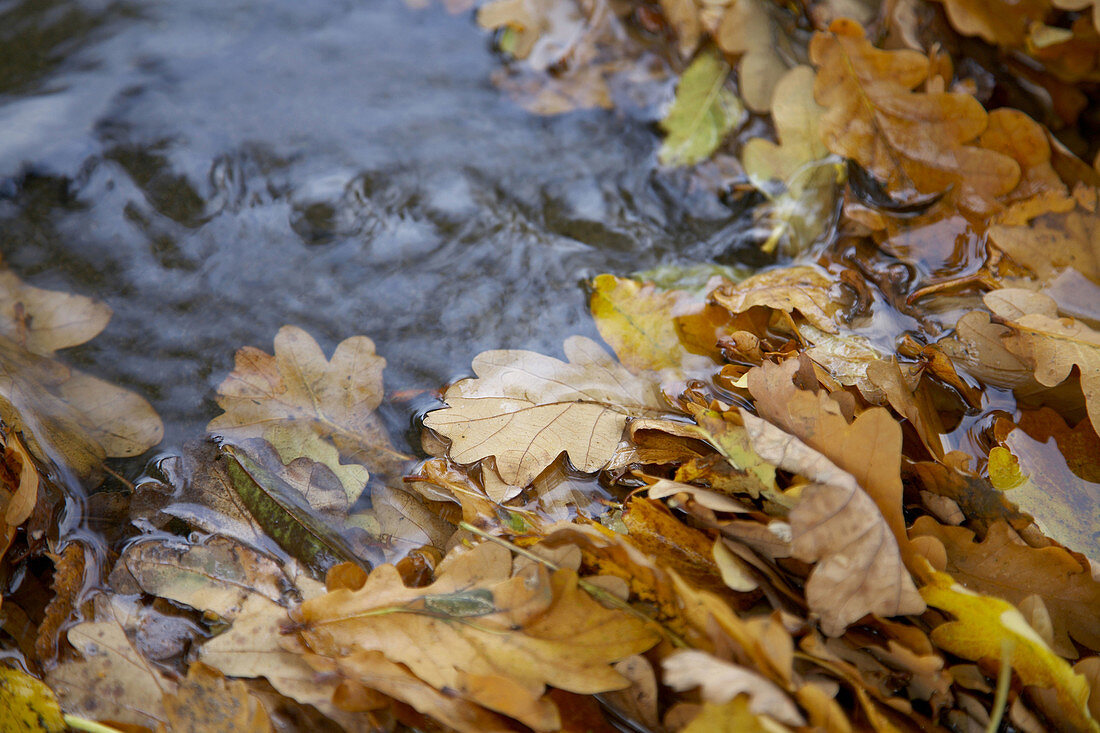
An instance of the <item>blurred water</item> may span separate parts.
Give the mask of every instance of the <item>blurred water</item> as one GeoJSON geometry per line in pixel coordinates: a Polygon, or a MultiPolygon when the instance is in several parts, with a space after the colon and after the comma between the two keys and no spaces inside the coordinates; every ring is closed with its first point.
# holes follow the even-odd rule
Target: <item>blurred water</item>
{"type": "MultiPolygon", "coordinates": [[[[149,397],[166,422],[168,447],[198,434],[217,411],[212,391],[231,368],[234,349],[250,343],[270,351],[273,335],[284,322],[306,328],[328,350],[348,335],[367,334],[387,359],[386,390],[432,389],[467,370],[470,358],[483,349],[516,347],[558,353],[564,335],[594,335],[581,282],[586,276],[703,260],[737,242],[737,222],[710,192],[690,191],[683,179],[655,172],[653,110],[581,112],[550,119],[529,116],[487,81],[495,64],[487,36],[468,16],[450,17],[439,7],[414,12],[395,0],[0,0],[0,252],[20,276],[35,285],[90,294],[107,301],[116,313],[105,333],[67,357],[85,369],[149,397]]],[[[399,431],[411,408],[391,407],[387,418],[399,431]]]]}

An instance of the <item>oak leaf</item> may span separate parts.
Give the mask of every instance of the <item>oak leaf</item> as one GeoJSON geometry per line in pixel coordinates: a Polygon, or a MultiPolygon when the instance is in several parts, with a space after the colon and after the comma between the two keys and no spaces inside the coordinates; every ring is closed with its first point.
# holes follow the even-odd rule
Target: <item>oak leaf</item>
{"type": "Polygon", "coordinates": [[[542,566],[528,565],[513,577],[510,552],[489,542],[445,558],[438,568],[434,584],[423,588],[406,588],[394,566],[383,565],[373,570],[360,590],[340,589],[305,603],[292,614],[300,626],[299,638],[315,654],[337,658],[358,650],[382,652],[389,660],[406,665],[415,675],[437,689],[452,689],[466,699],[512,716],[522,709],[536,713],[520,721],[542,730],[552,727],[540,707],[521,704],[541,699],[547,685],[587,695],[624,687],[628,684],[609,664],[644,650],[658,641],[657,633],[643,621],[620,610],[603,608],[579,588],[575,572],[563,568],[550,575],[542,566]],[[504,700],[493,689],[505,684],[513,692],[504,700]]]}
{"type": "Polygon", "coordinates": [[[972,592],[956,582],[948,573],[934,572],[929,583],[921,588],[921,594],[929,605],[952,614],[956,619],[937,626],[931,633],[933,642],[946,651],[969,660],[1001,660],[1005,654],[1023,684],[1053,691],[1059,708],[1043,710],[1069,729],[1100,731],[1100,727],[1088,710],[1089,687],[1085,678],[1074,673],[1069,664],[1055,653],[1029,625],[1020,612],[1006,601],[972,592]]]}
{"type": "Polygon", "coordinates": [[[1094,579],[1089,568],[1084,567],[1065,550],[1058,547],[1033,548],[1014,539],[1012,531],[1004,521],[993,522],[981,543],[974,542],[974,533],[963,527],[943,526],[926,516],[918,518],[911,528],[911,535],[933,537],[945,546],[947,559],[946,571],[959,583],[973,591],[1002,598],[1018,606],[1029,596],[1038,595],[1043,601],[1052,622],[1054,652],[1068,658],[1077,658],[1077,653],[1069,637],[1092,649],[1100,649],[1100,621],[1093,609],[1100,607],[1100,582],[1094,579]]]}
{"type": "Polygon", "coordinates": [[[1071,11],[1086,11],[1091,5],[1091,16],[1093,24],[1097,31],[1100,32],[1100,3],[1094,2],[1094,0],[1052,0],[1052,4],[1059,9],[1071,11]]]}
{"type": "MultiPolygon", "coordinates": [[[[375,412],[383,397],[382,375],[386,360],[376,354],[373,342],[365,336],[355,336],[340,342],[329,361],[309,333],[292,326],[283,326],[275,337],[273,355],[253,347],[245,347],[237,351],[234,369],[218,387],[216,401],[225,412],[208,423],[207,430],[213,434],[236,440],[265,437],[270,429],[282,431],[276,439],[282,445],[309,446],[311,432],[331,440],[342,455],[387,474],[398,474],[403,457],[392,449],[384,427],[375,412]],[[301,437],[296,441],[290,440],[286,431],[293,431],[301,437]]],[[[321,456],[322,462],[331,462],[330,456],[321,456]]],[[[300,456],[283,454],[285,460],[300,456]]]]}
{"type": "Polygon", "coordinates": [[[777,86],[789,66],[780,54],[775,24],[769,15],[769,5],[759,0],[735,0],[725,13],[715,35],[715,40],[721,50],[730,55],[740,55],[737,72],[740,93],[748,109],[756,113],[776,112],[773,108],[773,95],[776,102],[782,101],[783,97],[777,86]]]}
{"type": "Polygon", "coordinates": [[[667,134],[658,154],[659,163],[668,166],[690,166],[707,159],[720,145],[728,133],[743,122],[745,113],[738,98],[724,86],[731,69],[721,55],[712,50],[703,50],[681,76],[674,101],[660,125],[667,134]]]}
{"type": "Polygon", "coordinates": [[[59,350],[87,342],[100,333],[106,326],[112,315],[111,309],[105,304],[88,297],[70,293],[41,289],[25,284],[11,271],[3,269],[0,273],[0,334],[33,354],[49,357],[59,350]]]}
{"type": "Polygon", "coordinates": [[[510,485],[526,486],[564,451],[576,469],[587,472],[598,471],[611,459],[629,417],[661,414],[666,410],[653,382],[632,374],[589,339],[577,336],[565,340],[567,362],[528,351],[491,351],[480,354],[472,361],[476,377],[452,384],[443,397],[448,407],[428,414],[423,423],[451,441],[450,458],[460,463],[471,463],[494,455],[499,476],[510,485]]]}
{"type": "Polygon", "coordinates": [[[272,726],[269,716],[258,698],[250,694],[245,684],[238,680],[228,680],[219,672],[200,662],[192,662],[187,675],[175,691],[164,694],[163,703],[168,723],[160,731],[189,731],[193,733],[222,733],[228,731],[244,731],[259,733],[270,733],[272,726]]]}
{"type": "Polygon", "coordinates": [[[1007,0],[941,0],[951,24],[961,34],[980,37],[992,44],[1011,47],[1022,46],[1027,36],[1030,24],[1042,21],[1050,8],[1050,0],[1026,0],[1022,2],[1014,2],[1007,0]]]}
{"type": "Polygon", "coordinates": [[[721,660],[705,652],[697,650],[680,650],[662,660],[664,683],[679,691],[699,687],[704,701],[718,705],[726,703],[741,694],[749,694],[749,711],[759,715],[767,715],[781,722],[797,726],[805,724],[805,720],[796,706],[782,689],[769,680],[750,669],[721,660]]]}
{"type": "Polygon", "coordinates": [[[833,218],[841,176],[838,171],[837,159],[831,155],[821,140],[819,121],[825,110],[815,102],[813,94],[814,73],[809,67],[799,66],[789,70],[774,83],[775,100],[770,105],[779,145],[762,138],[751,138],[742,148],[742,163],[751,183],[770,200],[763,210],[763,219],[772,225],[772,233],[763,247],[767,252],[781,243],[783,253],[794,254],[805,250],[823,233],[833,218]]]}
{"type": "Polygon", "coordinates": [[[882,182],[889,193],[903,201],[931,194],[947,194],[963,212],[982,217],[999,208],[997,198],[1014,189],[1020,177],[1020,166],[1011,157],[972,145],[987,126],[986,111],[974,97],[960,93],[911,91],[928,80],[932,65],[926,56],[909,50],[886,51],[875,48],[865,37],[862,27],[844,19],[832,22],[828,32],[816,34],[810,44],[810,58],[818,68],[815,84],[816,100],[828,109],[821,122],[825,143],[832,152],[854,160],[882,182]]]}
{"type": "Polygon", "coordinates": [[[749,277],[736,284],[722,285],[711,292],[709,299],[733,313],[742,313],[756,306],[763,306],[789,314],[797,312],[815,327],[828,333],[838,333],[834,315],[840,306],[832,292],[833,282],[819,270],[810,266],[800,265],[765,271],[749,277]]]}
{"type": "Polygon", "coordinates": [[[1035,377],[1039,383],[1049,387],[1056,386],[1068,378],[1074,366],[1079,369],[1081,388],[1085,396],[1087,412],[1094,428],[1100,433],[1100,333],[1081,322],[1068,318],[1059,318],[1057,303],[1047,295],[1021,289],[1001,289],[986,294],[983,299],[989,309],[1013,330],[1004,339],[1005,347],[1028,364],[1034,371],[1035,377]]]}
{"type": "Polygon", "coordinates": [[[797,438],[742,410],[742,416],[756,452],[763,458],[783,469],[804,475],[814,483],[804,489],[798,503],[789,515],[795,558],[816,564],[805,587],[808,606],[820,616],[823,631],[831,636],[842,634],[847,626],[870,613],[888,616],[922,613],[924,605],[903,563],[897,540],[874,502],[860,487],[854,478],[797,438]]]}

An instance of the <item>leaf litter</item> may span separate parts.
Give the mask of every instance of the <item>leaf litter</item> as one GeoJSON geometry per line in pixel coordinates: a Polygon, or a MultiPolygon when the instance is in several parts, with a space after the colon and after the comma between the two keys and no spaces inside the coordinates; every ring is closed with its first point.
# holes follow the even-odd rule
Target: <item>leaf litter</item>
{"type": "Polygon", "coordinates": [[[6,577],[25,577],[0,604],[6,654],[20,665],[0,670],[0,710],[29,731],[98,725],[117,730],[283,730],[306,724],[325,730],[691,730],[1099,730],[1100,676],[1096,527],[1100,412],[1097,203],[1096,151],[1070,134],[1091,102],[1058,103],[1093,73],[1095,7],[1085,4],[943,2],[944,16],[917,2],[882,8],[823,2],[794,7],[753,0],[605,4],[564,0],[494,0],[475,12],[505,55],[494,81],[536,114],[618,105],[617,87],[663,87],[658,162],[708,181],[705,167],[724,157],[735,164],[728,189],[750,197],[763,255],[777,264],[741,278],[729,269],[686,286],[604,273],[589,283],[590,311],[611,353],[587,337],[568,337],[562,359],[522,350],[484,351],[424,419],[420,460],[396,449],[380,418],[385,361],[367,336],[350,336],[328,356],[305,330],[287,325],[275,335],[273,353],[246,345],[217,391],[211,441],[197,440],[133,488],[118,509],[121,542],[107,554],[56,532],[56,509],[68,505],[58,468],[95,490],[113,470],[107,459],[139,455],[160,441],[161,423],[145,399],[69,367],[62,352],[99,334],[111,310],[87,297],[38,289],[0,270],[0,419],[4,420],[0,512],[6,577]],[[1045,89],[1024,111],[995,106],[962,37],[1027,61],[995,70],[1001,102],[1045,89]]]}

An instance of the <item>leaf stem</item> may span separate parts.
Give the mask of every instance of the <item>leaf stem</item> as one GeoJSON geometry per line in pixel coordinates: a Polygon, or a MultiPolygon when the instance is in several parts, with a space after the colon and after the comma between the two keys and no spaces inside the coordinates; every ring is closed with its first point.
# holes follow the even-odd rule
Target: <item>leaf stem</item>
{"type": "Polygon", "coordinates": [[[1016,644],[1012,638],[1003,638],[1002,643],[1002,655],[995,697],[989,723],[986,728],[986,733],[995,733],[999,730],[1006,707],[1012,674],[1011,660],[1016,644]]]}
{"type": "MultiPolygon", "coordinates": [[[[590,595],[597,600],[626,612],[644,621],[657,627],[669,640],[674,645],[681,648],[691,647],[683,638],[654,619],[631,605],[626,601],[598,586],[578,576],[578,585],[590,595]]],[[[558,565],[502,538],[490,534],[464,521],[459,523],[459,527],[489,541],[503,546],[519,555],[542,565],[555,572],[562,569],[558,565]]]]}
{"type": "Polygon", "coordinates": [[[63,719],[66,725],[75,730],[82,731],[89,733],[122,733],[121,731],[113,727],[83,718],[68,714],[64,714],[63,719]]]}

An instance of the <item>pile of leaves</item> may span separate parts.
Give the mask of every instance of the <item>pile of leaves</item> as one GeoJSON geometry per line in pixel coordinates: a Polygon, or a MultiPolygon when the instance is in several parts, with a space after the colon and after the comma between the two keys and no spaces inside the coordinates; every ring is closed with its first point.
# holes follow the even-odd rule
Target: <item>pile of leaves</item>
{"type": "Polygon", "coordinates": [[[31,288],[0,272],[0,417],[5,425],[0,507],[4,537],[2,640],[16,666],[0,670],[0,711],[27,730],[168,730],[749,731],[1100,730],[1100,495],[1100,173],[1077,156],[1095,152],[1084,139],[1100,47],[1100,10],[1076,2],[822,2],[793,8],[756,0],[619,5],[558,0],[494,0],[476,12],[511,58],[497,80],[546,113],[609,100],[620,75],[678,75],[658,159],[663,166],[732,167],[733,190],[755,202],[761,248],[785,259],[741,281],[717,275],[702,288],[603,274],[588,284],[591,312],[606,346],[573,335],[557,357],[519,350],[485,351],[424,417],[420,458],[395,449],[379,417],[385,362],[366,335],[343,340],[328,357],[308,333],[288,325],[275,336],[273,353],[245,346],[219,390],[210,433],[131,487],[119,476],[104,482],[106,457],[137,455],[160,440],[159,422],[144,400],[63,366],[53,353],[98,334],[110,313],[89,299],[31,288]],[[82,510],[107,541],[97,545],[62,519],[82,510]]]}

